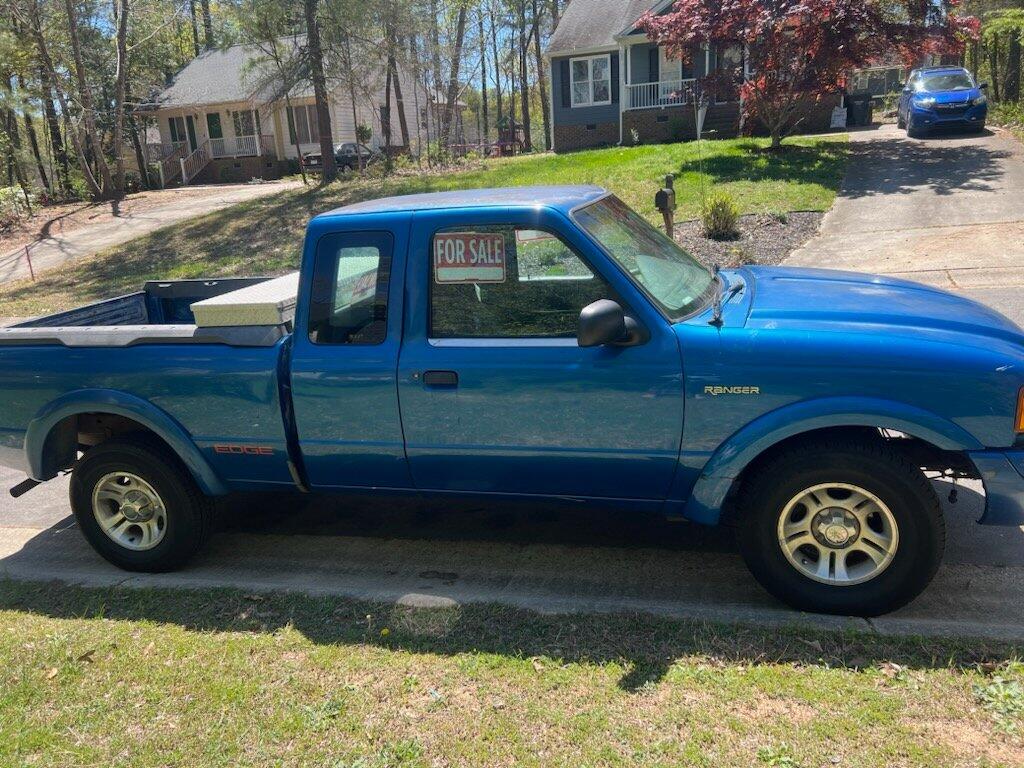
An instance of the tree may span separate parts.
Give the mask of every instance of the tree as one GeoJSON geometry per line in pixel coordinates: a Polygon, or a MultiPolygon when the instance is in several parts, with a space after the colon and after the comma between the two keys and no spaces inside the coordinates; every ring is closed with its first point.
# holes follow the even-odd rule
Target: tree
{"type": "MultiPolygon", "coordinates": [[[[910,65],[924,54],[961,51],[964,37],[977,34],[977,19],[948,15],[931,3],[918,3],[912,13],[869,0],[732,0],[677,0],[671,11],[659,16],[647,13],[638,24],[654,41],[666,46],[670,54],[688,61],[701,44],[725,45],[741,43],[749,50],[748,70],[752,72],[739,89],[745,112],[764,125],[771,137],[771,148],[778,149],[783,138],[794,131],[815,106],[820,94],[839,89],[849,71],[895,51],[910,65]]],[[[727,87],[733,73],[718,73],[704,80],[705,91],[727,87]]]]}
{"type": "Polygon", "coordinates": [[[318,0],[304,0],[303,4],[307,35],[307,52],[316,105],[322,165],[322,182],[326,185],[337,178],[337,165],[332,142],[332,131],[319,23],[317,16],[318,0]]]}

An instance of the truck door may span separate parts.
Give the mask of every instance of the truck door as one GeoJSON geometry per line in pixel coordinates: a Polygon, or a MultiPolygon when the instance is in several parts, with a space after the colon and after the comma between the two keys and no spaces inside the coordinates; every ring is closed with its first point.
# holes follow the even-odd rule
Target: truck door
{"type": "Polygon", "coordinates": [[[676,339],[669,325],[606,256],[559,213],[543,210],[518,214],[496,209],[459,214],[458,225],[452,227],[452,212],[417,212],[413,217],[407,273],[405,334],[397,374],[408,462],[416,487],[423,490],[656,500],[665,499],[677,465],[683,420],[681,361],[676,339]],[[604,297],[617,300],[651,332],[649,340],[638,346],[580,348],[575,337],[581,308],[604,297]]]}
{"type": "Polygon", "coordinates": [[[408,213],[395,224],[319,234],[311,229],[303,262],[304,276],[296,319],[290,376],[295,423],[306,476],[312,488],[331,489],[379,487],[408,489],[412,485],[406,464],[396,389],[396,370],[401,338],[402,299],[401,292],[409,219],[408,213]]]}

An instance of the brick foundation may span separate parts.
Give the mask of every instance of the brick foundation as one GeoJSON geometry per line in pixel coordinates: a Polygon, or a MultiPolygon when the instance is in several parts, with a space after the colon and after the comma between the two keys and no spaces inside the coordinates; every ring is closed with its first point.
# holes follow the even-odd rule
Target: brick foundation
{"type": "Polygon", "coordinates": [[[246,182],[253,178],[261,178],[265,180],[280,179],[287,172],[289,165],[288,161],[280,161],[270,157],[265,156],[261,157],[214,158],[189,184],[200,184],[238,182],[246,182]]]}
{"type": "Polygon", "coordinates": [[[566,152],[576,150],[617,145],[620,139],[618,122],[606,122],[594,124],[590,129],[587,125],[554,125],[554,151],[559,152],[566,152]]]}
{"type": "MultiPolygon", "coordinates": [[[[696,120],[692,104],[661,109],[653,109],[628,111],[623,114],[623,139],[625,144],[630,145],[635,143],[644,144],[677,142],[696,138],[696,120]]],[[[737,136],[739,110],[737,102],[710,106],[705,117],[703,132],[704,137],[725,138],[737,136]]]]}

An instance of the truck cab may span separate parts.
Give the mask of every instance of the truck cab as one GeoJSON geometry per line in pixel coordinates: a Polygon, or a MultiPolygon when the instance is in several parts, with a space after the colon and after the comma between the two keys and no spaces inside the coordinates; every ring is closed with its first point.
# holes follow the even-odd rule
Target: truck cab
{"type": "MultiPolygon", "coordinates": [[[[750,267],[710,271],[610,193],[595,187],[545,187],[413,195],[354,204],[312,219],[297,275],[204,288],[193,303],[175,303],[174,323],[92,325],[104,312],[89,308],[0,332],[1,461],[26,468],[32,484],[72,468],[72,506],[84,534],[102,555],[126,569],[165,570],[181,566],[210,531],[211,497],[237,491],[290,488],[299,492],[560,501],[735,527],[741,552],[756,578],[775,596],[801,609],[870,616],[903,605],[926,587],[940,563],[946,530],[934,480],[981,479],[986,493],[985,524],[1024,523],[1024,335],[1013,323],[976,302],[903,280],[820,270],[750,267]]],[[[200,288],[169,283],[150,291],[189,296],[200,288]]]]}

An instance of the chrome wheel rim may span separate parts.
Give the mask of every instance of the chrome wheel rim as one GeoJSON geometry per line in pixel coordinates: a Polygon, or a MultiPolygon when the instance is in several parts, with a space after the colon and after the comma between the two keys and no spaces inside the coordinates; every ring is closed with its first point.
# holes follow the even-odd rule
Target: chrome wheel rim
{"type": "Polygon", "coordinates": [[[887,505],[876,495],[858,486],[841,483],[825,483],[808,488],[798,493],[785,505],[778,519],[778,543],[788,562],[801,574],[815,581],[835,586],[852,586],[876,578],[891,564],[899,546],[899,531],[896,521],[887,505]]]}
{"type": "Polygon", "coordinates": [[[130,550],[143,551],[157,546],[164,538],[167,528],[167,511],[158,493],[142,478],[128,472],[116,472],[104,476],[95,486],[92,497],[92,505],[94,517],[103,532],[118,545],[130,550]]]}

